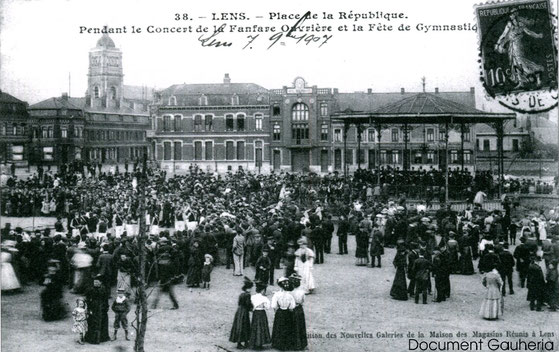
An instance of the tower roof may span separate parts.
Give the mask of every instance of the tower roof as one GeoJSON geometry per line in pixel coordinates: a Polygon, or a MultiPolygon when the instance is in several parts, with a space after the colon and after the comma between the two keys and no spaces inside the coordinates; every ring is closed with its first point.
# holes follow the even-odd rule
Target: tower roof
{"type": "Polygon", "coordinates": [[[115,48],[115,45],[113,40],[105,33],[102,36],[98,41],[97,43],[97,47],[114,48],[115,48]]]}

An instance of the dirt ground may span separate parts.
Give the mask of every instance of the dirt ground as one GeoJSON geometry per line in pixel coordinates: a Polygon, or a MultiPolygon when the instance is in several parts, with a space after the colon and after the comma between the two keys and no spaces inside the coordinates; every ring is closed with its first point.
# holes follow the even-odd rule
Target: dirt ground
{"type": "MultiPolygon", "coordinates": [[[[467,340],[480,340],[472,336],[474,331],[489,333],[498,332],[503,334],[501,340],[516,341],[515,337],[506,337],[506,331],[535,333],[539,342],[540,332],[555,333],[550,339],[558,349],[559,344],[558,331],[559,313],[530,311],[526,297],[527,289],[521,289],[515,280],[515,295],[507,295],[505,299],[505,316],[499,321],[487,321],[480,318],[479,310],[484,291],[479,274],[468,276],[452,275],[452,291],[450,301],[434,304],[430,296],[428,305],[416,304],[412,301],[392,301],[389,294],[395,270],[391,264],[395,253],[393,249],[387,249],[381,268],[358,267],[354,265],[354,238],[349,239],[350,255],[337,255],[337,237],[333,237],[333,253],[326,256],[325,264],[315,266],[314,273],[317,285],[316,293],[308,296],[305,305],[310,351],[409,351],[407,333],[423,333],[426,337],[423,341],[467,340]],[[428,338],[431,332],[453,334],[453,338],[428,338]],[[390,333],[400,333],[400,337],[383,337],[390,333]],[[467,337],[457,337],[458,332],[467,333],[467,337]]],[[[212,286],[210,290],[198,289],[189,290],[184,284],[175,287],[180,306],[180,310],[169,310],[172,305],[168,298],[163,296],[157,309],[150,311],[146,340],[146,351],[234,351],[235,344],[227,342],[243,278],[232,276],[232,271],[218,266],[212,274],[212,286]]],[[[124,341],[121,329],[118,341],[95,345],[78,345],[75,341],[76,337],[71,331],[72,321],[70,315],[66,320],[48,323],[41,320],[39,294],[42,288],[38,286],[27,286],[22,294],[2,295],[1,323],[1,348],[5,351],[132,351],[133,342],[124,341]]],[[[67,292],[64,297],[69,307],[73,309],[76,296],[67,292]]],[[[114,314],[110,311],[109,316],[111,333],[114,314]]],[[[254,277],[254,270],[250,267],[245,274],[254,277]]],[[[273,312],[268,312],[270,327],[273,321],[273,312]]],[[[277,286],[268,289],[270,299],[277,286]]],[[[134,319],[132,311],[128,316],[130,321],[134,319]]],[[[483,351],[488,351],[485,339],[483,351]]],[[[282,272],[276,269],[276,278],[282,272]]]]}

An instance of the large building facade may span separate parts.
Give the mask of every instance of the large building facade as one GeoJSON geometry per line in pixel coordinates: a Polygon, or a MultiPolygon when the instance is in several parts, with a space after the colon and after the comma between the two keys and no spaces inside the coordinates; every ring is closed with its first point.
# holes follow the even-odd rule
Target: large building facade
{"type": "Polygon", "coordinates": [[[422,94],[431,106],[439,104],[441,108],[449,101],[470,108],[475,108],[475,93],[473,89],[465,92],[441,92],[437,89],[432,93],[408,93],[403,89],[397,93],[373,93],[370,89],[366,92],[342,93],[335,88],[320,88],[308,85],[302,77],[296,77],[291,86],[272,90],[270,103],[271,107],[271,169],[300,172],[310,171],[319,173],[336,172],[344,172],[344,165],[348,171],[354,171],[359,168],[374,169],[379,165],[402,169],[436,169],[443,168],[447,159],[450,167],[462,167],[473,170],[475,147],[474,129],[471,125],[449,130],[448,153],[442,152],[446,147],[444,126],[434,125],[390,125],[380,126],[380,135],[378,126],[360,125],[358,135],[358,127],[352,124],[347,130],[343,124],[332,118],[336,112],[353,111],[371,112],[392,104],[409,104],[419,99],[422,94]]]}
{"type": "Polygon", "coordinates": [[[32,144],[30,127],[31,123],[27,109],[27,103],[16,98],[4,92],[0,91],[0,163],[14,163],[19,166],[28,166],[30,149],[32,144]]]}
{"type": "Polygon", "coordinates": [[[144,153],[148,153],[147,131],[151,128],[149,113],[149,104],[151,100],[153,91],[144,87],[124,86],[124,79],[121,50],[116,47],[113,41],[108,35],[104,34],[98,41],[96,47],[89,52],[88,87],[83,103],[86,122],[86,127],[84,135],[85,143],[84,159],[101,163],[120,163],[135,160],[141,157],[144,153]]]}
{"type": "Polygon", "coordinates": [[[184,84],[174,85],[157,93],[151,110],[154,132],[150,134],[152,146],[152,154],[161,167],[172,172],[186,172],[191,167],[198,167],[205,171],[216,171],[221,173],[232,171],[244,170],[269,173],[270,127],[270,95],[267,89],[252,83],[232,83],[227,73],[222,84],[184,84]]]}

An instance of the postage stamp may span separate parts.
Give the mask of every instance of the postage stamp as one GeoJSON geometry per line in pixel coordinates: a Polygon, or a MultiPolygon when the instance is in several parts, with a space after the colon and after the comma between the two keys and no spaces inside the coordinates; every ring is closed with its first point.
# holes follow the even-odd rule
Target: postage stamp
{"type": "Polygon", "coordinates": [[[551,109],[557,104],[557,51],[555,43],[556,39],[553,24],[553,15],[548,0],[522,0],[516,1],[491,3],[478,6],[475,9],[477,19],[481,61],[481,79],[488,95],[497,99],[500,103],[509,107],[513,110],[525,112],[539,112],[551,109]]]}

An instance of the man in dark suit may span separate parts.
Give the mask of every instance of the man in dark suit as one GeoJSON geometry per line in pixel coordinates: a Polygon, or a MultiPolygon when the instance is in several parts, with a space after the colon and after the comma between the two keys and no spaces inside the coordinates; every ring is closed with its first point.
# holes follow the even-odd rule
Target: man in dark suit
{"type": "Polygon", "coordinates": [[[514,257],[516,260],[516,267],[519,274],[520,282],[520,287],[524,288],[529,267],[530,263],[530,250],[526,244],[525,245],[526,239],[523,235],[520,239],[521,244],[516,247],[514,253],[514,257]]]}
{"type": "Polygon", "coordinates": [[[315,264],[324,264],[324,248],[325,236],[323,228],[319,224],[315,224],[314,221],[311,224],[311,230],[310,237],[314,246],[316,260],[315,264]]]}
{"type": "Polygon", "coordinates": [[[545,292],[545,280],[543,272],[540,266],[537,261],[542,259],[534,255],[531,257],[531,261],[528,268],[527,279],[527,284],[528,292],[527,299],[530,303],[530,310],[542,311],[542,306],[544,298],[545,292]]]}
{"type": "Polygon", "coordinates": [[[333,235],[334,229],[334,225],[331,219],[333,217],[329,214],[328,214],[323,222],[322,226],[324,233],[324,245],[325,253],[330,254],[331,252],[331,243],[333,235]]]}
{"type": "Polygon", "coordinates": [[[103,285],[107,291],[107,296],[110,297],[110,293],[112,280],[113,270],[113,255],[109,254],[109,245],[105,243],[102,247],[102,252],[99,257],[96,265],[97,269],[97,273],[103,285]]]}
{"type": "Polygon", "coordinates": [[[338,244],[339,250],[338,254],[342,255],[344,254],[348,254],[347,245],[347,238],[350,227],[349,221],[348,221],[344,215],[340,215],[340,221],[338,227],[337,233],[338,239],[338,244]]]}
{"type": "Polygon", "coordinates": [[[422,294],[423,304],[427,304],[427,293],[429,285],[429,280],[432,266],[431,262],[425,259],[425,250],[420,250],[418,258],[414,262],[414,266],[413,270],[415,274],[415,281],[416,285],[415,290],[415,303],[418,304],[419,302],[419,296],[421,292],[422,294]]]}
{"type": "Polygon", "coordinates": [[[411,249],[408,254],[408,278],[410,281],[408,287],[408,294],[413,297],[415,293],[415,268],[414,263],[417,258],[419,258],[419,254],[417,252],[418,245],[414,242],[410,243],[410,247],[411,249]]]}
{"type": "Polygon", "coordinates": [[[513,271],[515,263],[514,256],[508,251],[508,247],[509,247],[507,242],[505,242],[502,249],[499,251],[500,267],[497,267],[503,281],[502,290],[502,295],[505,296],[506,294],[506,281],[508,281],[509,288],[509,292],[511,295],[514,294],[513,283],[512,279],[513,275],[513,271]]]}

